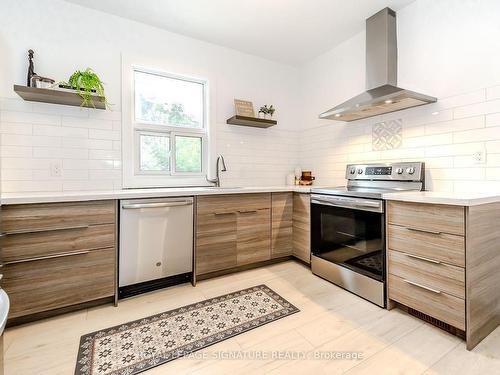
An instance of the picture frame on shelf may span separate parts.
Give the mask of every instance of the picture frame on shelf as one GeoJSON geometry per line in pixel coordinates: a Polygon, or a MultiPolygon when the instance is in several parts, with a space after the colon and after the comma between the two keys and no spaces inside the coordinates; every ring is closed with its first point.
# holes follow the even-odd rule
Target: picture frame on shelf
{"type": "Polygon", "coordinates": [[[235,111],[236,116],[255,117],[255,113],[253,105],[254,104],[250,101],[238,99],[234,99],[235,111]]]}

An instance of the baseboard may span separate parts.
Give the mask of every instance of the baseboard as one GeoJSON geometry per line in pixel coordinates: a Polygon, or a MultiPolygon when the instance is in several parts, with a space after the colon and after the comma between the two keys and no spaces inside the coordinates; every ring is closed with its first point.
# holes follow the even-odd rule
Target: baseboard
{"type": "Polygon", "coordinates": [[[291,260],[296,258],[290,256],[287,256],[279,258],[275,258],[268,260],[250,264],[245,265],[223,270],[208,273],[199,275],[196,276],[197,281],[204,280],[216,277],[234,273],[248,270],[258,268],[269,265],[283,262],[291,260]]]}

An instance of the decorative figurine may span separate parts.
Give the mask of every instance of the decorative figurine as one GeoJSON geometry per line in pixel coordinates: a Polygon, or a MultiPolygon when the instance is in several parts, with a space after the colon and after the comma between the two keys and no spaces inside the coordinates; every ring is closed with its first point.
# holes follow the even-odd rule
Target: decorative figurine
{"type": "Polygon", "coordinates": [[[31,85],[32,77],[37,74],[34,71],[34,65],[33,61],[34,51],[30,49],[28,52],[29,62],[28,72],[27,77],[27,87],[31,87],[31,85]]]}

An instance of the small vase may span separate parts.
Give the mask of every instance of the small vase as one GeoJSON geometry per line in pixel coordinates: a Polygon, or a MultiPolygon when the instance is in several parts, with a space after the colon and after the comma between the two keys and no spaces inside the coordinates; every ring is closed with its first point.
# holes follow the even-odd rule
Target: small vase
{"type": "Polygon", "coordinates": [[[265,114],[261,112],[258,113],[258,118],[262,118],[261,119],[265,118],[265,114]]]}

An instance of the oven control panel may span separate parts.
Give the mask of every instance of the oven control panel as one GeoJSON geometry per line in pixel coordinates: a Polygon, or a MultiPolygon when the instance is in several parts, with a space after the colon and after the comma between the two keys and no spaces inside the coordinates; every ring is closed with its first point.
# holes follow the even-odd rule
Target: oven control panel
{"type": "Polygon", "coordinates": [[[388,180],[411,181],[423,181],[425,171],[423,162],[399,162],[397,163],[358,164],[348,164],[346,170],[346,178],[349,180],[388,180]]]}

